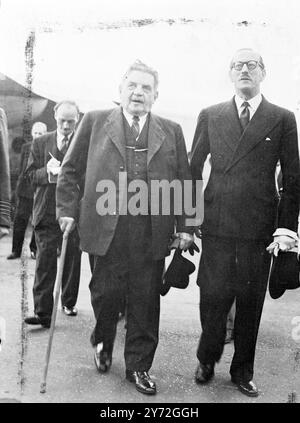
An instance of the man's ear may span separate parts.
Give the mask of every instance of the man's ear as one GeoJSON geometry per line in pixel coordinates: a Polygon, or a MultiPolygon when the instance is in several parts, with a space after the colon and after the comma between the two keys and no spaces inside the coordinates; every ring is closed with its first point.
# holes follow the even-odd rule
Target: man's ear
{"type": "Polygon", "coordinates": [[[264,80],[266,76],[266,70],[265,69],[266,68],[262,69],[262,74],[261,81],[263,81],[264,80]]]}
{"type": "Polygon", "coordinates": [[[158,97],[159,93],[157,90],[154,95],[154,101],[155,99],[155,102],[158,97]]]}

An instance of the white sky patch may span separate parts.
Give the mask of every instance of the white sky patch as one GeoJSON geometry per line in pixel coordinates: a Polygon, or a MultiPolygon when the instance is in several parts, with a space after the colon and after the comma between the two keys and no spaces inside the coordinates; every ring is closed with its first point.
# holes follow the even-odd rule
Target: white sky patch
{"type": "Polygon", "coordinates": [[[233,88],[228,77],[228,67],[232,55],[237,48],[250,47],[257,49],[263,56],[267,70],[267,76],[262,86],[262,91],[269,100],[294,110],[300,98],[300,6],[298,0],[291,0],[284,2],[264,0],[250,1],[246,4],[237,0],[125,0],[84,0],[80,1],[58,0],[2,0],[0,11],[0,38],[1,58],[0,71],[24,84],[26,79],[25,44],[30,30],[36,30],[36,41],[34,50],[33,91],[57,101],[63,98],[74,98],[83,111],[114,106],[113,100],[118,100],[118,87],[123,74],[130,63],[139,58],[158,70],[160,79],[159,96],[153,110],[182,124],[189,146],[200,109],[211,104],[227,100],[233,95],[233,88]],[[133,25],[133,19],[147,19],[153,23],[139,27],[133,25]],[[248,21],[248,26],[242,23],[248,21]]]}
{"type": "Polygon", "coordinates": [[[288,0],[284,2],[269,0],[252,0],[244,3],[238,0],[144,0],[38,0],[1,0],[2,8],[7,17],[25,24],[49,22],[80,23],[88,24],[95,21],[141,18],[168,18],[185,17],[194,19],[205,18],[220,20],[241,20],[245,19],[277,23],[292,22],[297,23],[300,13],[298,0],[288,0]]]}

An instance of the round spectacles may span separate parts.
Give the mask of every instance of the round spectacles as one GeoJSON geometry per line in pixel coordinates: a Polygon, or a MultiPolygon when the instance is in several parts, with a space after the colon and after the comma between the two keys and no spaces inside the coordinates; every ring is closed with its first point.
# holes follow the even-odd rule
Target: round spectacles
{"type": "Polygon", "coordinates": [[[240,62],[235,62],[233,63],[231,68],[233,68],[238,71],[241,71],[245,63],[249,71],[252,71],[256,69],[258,64],[262,69],[262,65],[257,61],[251,60],[252,61],[240,62]]]}

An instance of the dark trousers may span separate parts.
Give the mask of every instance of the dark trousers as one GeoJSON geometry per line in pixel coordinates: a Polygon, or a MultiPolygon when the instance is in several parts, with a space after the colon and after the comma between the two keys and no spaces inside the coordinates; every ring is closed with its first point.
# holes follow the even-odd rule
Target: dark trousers
{"type": "Polygon", "coordinates": [[[213,364],[219,361],[223,352],[226,329],[227,315],[236,297],[236,311],[234,327],[234,345],[235,351],[231,365],[230,372],[234,378],[249,381],[253,378],[253,370],[257,337],[266,290],[270,263],[270,256],[266,249],[269,241],[257,241],[239,240],[211,237],[204,237],[202,241],[202,254],[199,267],[198,282],[200,289],[200,313],[202,332],[197,352],[197,356],[200,362],[206,364],[213,364]]]}
{"type": "MultiPolygon", "coordinates": [[[[54,216],[46,216],[35,228],[37,248],[36,267],[34,284],[33,288],[34,304],[35,313],[41,317],[51,317],[53,305],[53,293],[57,270],[57,248],[61,246],[62,234],[60,228],[54,216]]],[[[61,304],[72,308],[76,303],[78,295],[80,277],[81,261],[81,252],[79,248],[79,237],[76,227],[69,235],[65,259],[62,281],[61,304]]]]}
{"type": "Polygon", "coordinates": [[[152,257],[151,236],[151,225],[149,216],[121,216],[119,220],[114,238],[108,252],[105,256],[95,256],[94,270],[90,284],[91,300],[96,320],[96,324],[91,337],[91,342],[94,346],[103,341],[105,351],[112,352],[119,314],[126,297],[127,315],[127,328],[124,353],[126,368],[130,370],[141,371],[148,371],[151,367],[158,342],[160,303],[160,286],[164,263],[164,260],[154,261],[152,257]]]}
{"type": "MultiPolygon", "coordinates": [[[[33,198],[19,197],[17,205],[15,212],[13,227],[13,235],[12,252],[14,252],[18,255],[21,255],[26,229],[29,221],[30,216],[32,212],[33,202],[33,198]]],[[[31,251],[36,252],[36,245],[34,231],[33,229],[31,239],[29,247],[31,251]]]]}

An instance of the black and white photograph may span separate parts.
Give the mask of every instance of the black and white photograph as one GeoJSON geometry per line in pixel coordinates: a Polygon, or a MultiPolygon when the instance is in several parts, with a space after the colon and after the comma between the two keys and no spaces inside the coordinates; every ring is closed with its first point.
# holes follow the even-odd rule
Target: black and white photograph
{"type": "Polygon", "coordinates": [[[298,1],[239,0],[0,0],[0,404],[44,404],[93,404],[94,417],[119,421],[136,421],[143,417],[157,422],[168,418],[200,419],[205,404],[273,404],[300,403],[300,167],[299,163],[300,93],[300,5],[298,1]]]}

